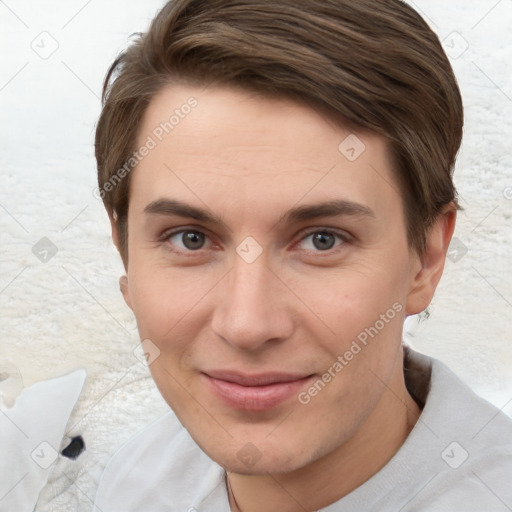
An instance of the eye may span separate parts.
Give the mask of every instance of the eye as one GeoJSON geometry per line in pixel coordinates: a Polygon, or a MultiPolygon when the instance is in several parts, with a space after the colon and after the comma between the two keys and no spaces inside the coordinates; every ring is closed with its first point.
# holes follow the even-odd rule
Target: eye
{"type": "Polygon", "coordinates": [[[327,251],[335,247],[337,239],[340,242],[336,245],[339,246],[346,242],[346,237],[331,231],[323,230],[318,230],[308,233],[299,243],[303,245],[303,249],[311,251],[327,251]]]}
{"type": "Polygon", "coordinates": [[[191,251],[196,251],[202,249],[207,239],[206,235],[200,231],[191,229],[181,229],[183,230],[167,233],[162,236],[162,241],[168,241],[172,245],[177,247],[184,252],[191,251]]]}

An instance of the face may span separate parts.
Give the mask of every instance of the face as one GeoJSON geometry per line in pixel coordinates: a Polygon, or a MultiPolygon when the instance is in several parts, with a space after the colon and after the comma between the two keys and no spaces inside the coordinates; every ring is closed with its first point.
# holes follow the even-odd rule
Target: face
{"type": "Polygon", "coordinates": [[[178,85],[166,88],[153,99],[142,122],[137,146],[151,148],[132,172],[128,227],[128,266],[124,297],[135,314],[141,339],[152,346],[151,373],[161,393],[200,447],[226,469],[247,474],[281,473],[303,467],[349,442],[368,419],[376,415],[386,387],[402,370],[400,345],[403,320],[411,311],[419,260],[408,246],[402,202],[383,137],[338,126],[321,113],[291,101],[263,98],[237,89],[218,87],[205,89],[178,85]]]}

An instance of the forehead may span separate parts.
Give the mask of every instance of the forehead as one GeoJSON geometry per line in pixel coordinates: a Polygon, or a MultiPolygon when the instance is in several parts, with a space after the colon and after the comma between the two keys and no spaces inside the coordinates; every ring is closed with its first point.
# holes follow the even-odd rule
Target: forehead
{"type": "Polygon", "coordinates": [[[266,97],[230,87],[215,87],[205,88],[181,85],[165,87],[150,103],[141,124],[136,147],[151,145],[151,149],[133,171],[131,199],[139,202],[139,212],[144,205],[162,195],[183,195],[197,203],[200,199],[209,206],[223,200],[218,206],[244,205],[247,210],[265,207],[274,210],[300,202],[321,199],[345,199],[393,210],[400,195],[391,170],[386,139],[368,131],[355,131],[337,123],[323,112],[287,99],[266,97]]]}

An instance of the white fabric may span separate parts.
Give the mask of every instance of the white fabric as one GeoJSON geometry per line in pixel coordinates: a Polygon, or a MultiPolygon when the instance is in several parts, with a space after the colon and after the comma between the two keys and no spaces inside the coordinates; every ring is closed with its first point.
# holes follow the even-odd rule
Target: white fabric
{"type": "MultiPolygon", "coordinates": [[[[324,508],[322,512],[396,512],[503,511],[512,510],[512,421],[492,405],[480,398],[439,361],[409,350],[410,370],[406,371],[407,385],[416,398],[425,404],[419,420],[400,449],[384,468],[362,485],[336,503],[324,508]]],[[[113,457],[105,469],[97,494],[94,512],[230,512],[223,469],[202,452],[173,414],[169,412],[125,444],[113,457]]]]}
{"type": "Polygon", "coordinates": [[[23,390],[15,400],[13,406],[9,407],[13,397],[6,400],[6,390],[12,391],[13,387],[8,385],[7,379],[0,395],[0,512],[33,512],[41,490],[47,482],[50,473],[59,455],[59,449],[65,433],[65,429],[72,411],[79,397],[86,378],[86,371],[81,369],[64,376],[36,383],[23,390]]]}

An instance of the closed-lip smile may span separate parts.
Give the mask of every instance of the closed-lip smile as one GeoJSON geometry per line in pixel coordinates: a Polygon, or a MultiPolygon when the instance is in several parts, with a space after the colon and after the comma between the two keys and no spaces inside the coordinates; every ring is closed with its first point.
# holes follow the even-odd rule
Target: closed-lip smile
{"type": "Polygon", "coordinates": [[[210,390],[225,403],[234,408],[252,411],[264,411],[275,407],[297,393],[313,375],[271,372],[255,374],[245,374],[240,372],[228,370],[213,370],[202,373],[210,390]]]}

